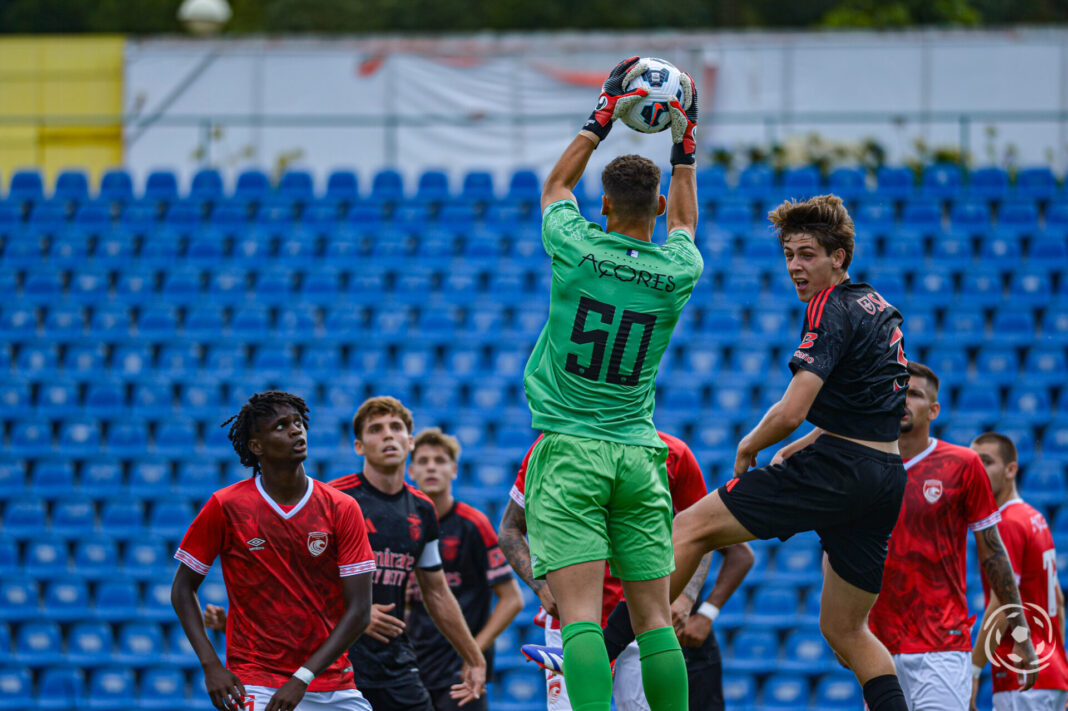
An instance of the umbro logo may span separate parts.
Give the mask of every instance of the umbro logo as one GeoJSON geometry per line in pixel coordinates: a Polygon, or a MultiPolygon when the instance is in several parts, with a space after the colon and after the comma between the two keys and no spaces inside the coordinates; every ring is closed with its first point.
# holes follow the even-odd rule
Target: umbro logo
{"type": "Polygon", "coordinates": [[[248,546],[250,551],[256,551],[264,549],[266,541],[263,538],[255,537],[245,542],[248,546]]]}

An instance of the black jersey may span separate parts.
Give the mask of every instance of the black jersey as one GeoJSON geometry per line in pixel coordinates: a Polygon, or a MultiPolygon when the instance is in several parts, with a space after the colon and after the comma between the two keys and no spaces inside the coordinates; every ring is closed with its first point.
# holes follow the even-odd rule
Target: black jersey
{"type": "MultiPolygon", "coordinates": [[[[461,608],[468,627],[473,635],[484,627],[490,616],[492,604],[492,587],[511,578],[511,570],[499,546],[495,530],[482,512],[458,500],[440,520],[440,551],[447,581],[461,608]]],[[[431,690],[449,686],[459,681],[462,659],[436,627],[422,603],[418,588],[413,586],[413,598],[407,630],[416,648],[420,674],[425,686],[431,690]]],[[[485,652],[488,676],[492,671],[493,647],[485,652]]]]}
{"type": "MultiPolygon", "coordinates": [[[[407,583],[409,576],[416,567],[429,570],[439,570],[441,565],[438,549],[439,528],[433,504],[426,495],[407,484],[396,494],[386,494],[372,486],[361,472],[332,481],[331,485],[353,496],[363,511],[369,541],[377,566],[373,576],[373,603],[396,605],[389,613],[404,620],[407,583]]],[[[349,651],[353,666],[357,687],[377,688],[402,683],[409,683],[417,668],[417,659],[411,640],[403,633],[386,644],[362,634],[349,651]]]]}
{"type": "Polygon", "coordinates": [[[819,375],[825,382],[806,417],[812,424],[842,436],[873,441],[896,441],[900,435],[900,421],[903,416],[908,379],[901,315],[868,284],[847,281],[820,291],[808,304],[801,342],[790,361],[791,370],[796,373],[799,368],[819,375]]]}

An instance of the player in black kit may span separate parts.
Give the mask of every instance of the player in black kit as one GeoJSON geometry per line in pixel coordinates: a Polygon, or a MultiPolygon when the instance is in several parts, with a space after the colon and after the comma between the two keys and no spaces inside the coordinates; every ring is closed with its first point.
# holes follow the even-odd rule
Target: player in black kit
{"type": "Polygon", "coordinates": [[[370,624],[350,650],[357,686],[376,711],[435,711],[429,695],[419,677],[415,649],[405,632],[404,613],[409,576],[414,573],[424,604],[432,619],[464,660],[459,682],[450,689],[452,697],[465,704],[481,698],[485,692],[486,662],[463,617],[461,610],[446,581],[438,546],[439,528],[433,502],[424,494],[404,482],[405,466],[413,444],[411,412],[393,397],[373,397],[361,404],[354,418],[355,452],[364,458],[364,471],[329,482],[335,487],[353,496],[361,506],[377,568],[373,580],[373,604],[370,624]]]}
{"type": "MultiPolygon", "coordinates": [[[[493,646],[496,639],[509,625],[523,607],[521,593],[505,557],[498,544],[496,531],[482,512],[452,496],[452,483],[457,474],[460,445],[458,440],[436,428],[428,428],[415,437],[409,473],[416,484],[433,502],[439,519],[440,533],[439,546],[446,578],[463,611],[464,617],[487,661],[487,678],[492,677],[493,646]],[[491,603],[494,595],[498,598],[496,606],[491,603]]],[[[418,588],[414,588],[408,623],[408,633],[416,649],[420,675],[437,711],[451,711],[458,708],[458,702],[449,695],[450,688],[460,680],[462,660],[440,632],[422,603],[418,588]]],[[[465,705],[465,709],[484,710],[489,707],[485,696],[465,705]]]]}
{"type": "MultiPolygon", "coordinates": [[[[858,678],[870,711],[907,711],[890,653],[869,631],[866,618],[880,589],[889,536],[898,516],[907,478],[897,446],[908,382],[901,315],[869,285],[850,281],[847,269],[853,257],[855,227],[839,197],[827,194],[802,202],[785,202],[768,215],[778,233],[789,274],[800,300],[808,304],[799,344],[789,363],[793,376],[783,396],[738,445],[733,479],[675,517],[673,535],[676,569],[671,576],[672,598],[683,589],[705,552],[756,538],[785,540],[797,533],[815,529],[825,550],[819,626],[828,643],[858,678]],[[806,419],[817,428],[803,439],[802,448],[782,463],[754,469],[758,453],[791,435],[806,419]]],[[[622,604],[612,616],[628,614],[622,604]]]]}

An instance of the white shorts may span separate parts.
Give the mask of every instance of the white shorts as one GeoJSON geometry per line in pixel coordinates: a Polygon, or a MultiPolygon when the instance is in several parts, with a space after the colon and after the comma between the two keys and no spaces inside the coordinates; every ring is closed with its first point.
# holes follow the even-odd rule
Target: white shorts
{"type": "Polygon", "coordinates": [[[645,695],[642,681],[640,655],[637,642],[633,640],[616,659],[613,689],[613,699],[618,711],[650,711],[650,707],[645,695]]]}
{"type": "Polygon", "coordinates": [[[970,674],[971,656],[969,652],[936,652],[930,653],[892,655],[901,687],[910,711],[968,711],[970,702],[972,682],[970,674]]]}
{"type": "MultiPolygon", "coordinates": [[[[297,706],[295,711],[372,711],[372,707],[357,689],[347,689],[328,692],[307,692],[302,700],[297,706]]],[[[245,705],[241,711],[264,711],[277,689],[261,686],[245,685],[245,705]]]]}
{"type": "MultiPolygon", "coordinates": [[[[563,675],[545,670],[547,690],[547,711],[572,711],[563,675]]],[[[560,629],[551,629],[552,618],[547,616],[545,630],[545,646],[562,647],[562,635],[560,629]]]]}
{"type": "Polygon", "coordinates": [[[1032,689],[1026,692],[1016,691],[997,692],[993,694],[993,711],[1063,711],[1068,703],[1068,690],[1032,689]]]}

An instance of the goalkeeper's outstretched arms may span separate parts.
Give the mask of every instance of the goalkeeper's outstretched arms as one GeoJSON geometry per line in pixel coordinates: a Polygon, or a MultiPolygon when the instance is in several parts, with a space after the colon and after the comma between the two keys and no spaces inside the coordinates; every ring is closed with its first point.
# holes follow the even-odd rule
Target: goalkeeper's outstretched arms
{"type": "Polygon", "coordinates": [[[571,142],[548,175],[543,186],[541,201],[542,210],[552,203],[565,199],[574,199],[572,191],[585,170],[588,160],[599,143],[606,138],[612,127],[613,121],[626,112],[632,104],[648,94],[643,88],[629,93],[623,89],[636,77],[645,72],[647,66],[635,56],[622,61],[616,66],[605,80],[596,106],[577,137],[571,142]]]}
{"type": "Polygon", "coordinates": [[[673,143],[671,155],[672,173],[668,197],[667,226],[669,233],[678,229],[686,230],[692,237],[696,237],[696,227],[698,219],[698,204],[696,188],[696,144],[695,131],[698,119],[698,98],[696,85],[689,73],[683,73],[681,79],[683,94],[682,102],[675,100],[669,103],[672,119],[671,127],[673,143]]]}

